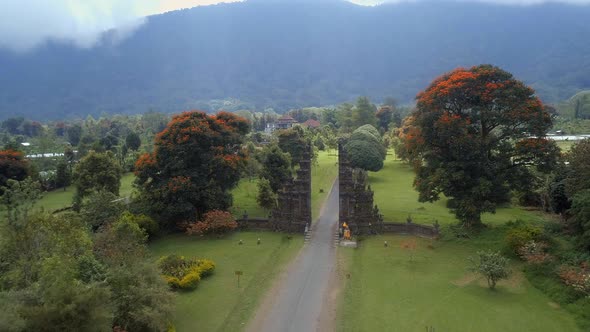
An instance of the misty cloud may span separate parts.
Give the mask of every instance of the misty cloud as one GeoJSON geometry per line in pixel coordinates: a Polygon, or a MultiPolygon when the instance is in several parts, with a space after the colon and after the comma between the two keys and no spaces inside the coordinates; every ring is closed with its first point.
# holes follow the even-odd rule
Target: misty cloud
{"type": "Polygon", "coordinates": [[[117,28],[116,37],[122,38],[133,31],[145,21],[145,14],[158,5],[158,1],[154,0],[3,0],[0,5],[0,47],[7,48],[16,51],[25,51],[42,44],[49,40],[71,43],[77,46],[85,48],[94,46],[100,39],[102,32],[117,28]]]}

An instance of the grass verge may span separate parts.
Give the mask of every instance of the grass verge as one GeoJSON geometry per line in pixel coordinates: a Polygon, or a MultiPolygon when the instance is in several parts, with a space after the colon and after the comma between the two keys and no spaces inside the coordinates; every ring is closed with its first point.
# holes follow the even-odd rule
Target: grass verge
{"type": "Polygon", "coordinates": [[[151,244],[150,249],[154,258],[169,254],[175,254],[193,257],[212,259],[218,266],[212,276],[202,281],[197,289],[191,292],[179,292],[176,300],[176,316],[174,321],[177,331],[238,331],[244,329],[249,319],[258,305],[262,295],[270,286],[272,281],[286,264],[296,255],[303,243],[302,236],[294,236],[289,240],[285,235],[267,232],[243,232],[229,235],[221,239],[208,239],[178,235],[168,236],[151,244]],[[242,271],[239,289],[235,271],[242,271]],[[255,243],[259,237],[262,241],[261,246],[255,243]],[[244,241],[244,245],[237,245],[240,239],[244,241]]]}

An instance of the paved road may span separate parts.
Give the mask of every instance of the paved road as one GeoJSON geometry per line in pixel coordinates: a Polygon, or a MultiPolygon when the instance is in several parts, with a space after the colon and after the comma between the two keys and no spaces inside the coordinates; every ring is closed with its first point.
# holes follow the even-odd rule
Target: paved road
{"type": "Polygon", "coordinates": [[[324,324],[320,319],[320,313],[326,312],[326,298],[329,297],[330,284],[336,272],[336,261],[334,243],[334,235],[337,228],[338,218],[338,185],[336,181],[321,212],[319,220],[314,226],[311,239],[305,246],[295,260],[289,267],[285,275],[267,296],[248,329],[248,331],[274,332],[303,332],[320,330],[320,323],[324,324]]]}

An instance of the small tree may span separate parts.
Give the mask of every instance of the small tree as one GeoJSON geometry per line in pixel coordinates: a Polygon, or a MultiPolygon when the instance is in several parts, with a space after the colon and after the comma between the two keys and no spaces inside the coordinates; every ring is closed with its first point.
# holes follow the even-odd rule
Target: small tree
{"type": "Polygon", "coordinates": [[[477,258],[470,258],[472,265],[471,270],[481,274],[486,277],[490,289],[495,289],[496,284],[499,280],[507,278],[509,274],[508,266],[509,260],[501,255],[500,252],[490,250],[486,251],[477,251],[477,258]]]}
{"type": "Polygon", "coordinates": [[[83,197],[84,197],[95,191],[105,190],[117,195],[119,194],[120,182],[122,170],[121,168],[110,152],[102,153],[91,152],[80,160],[75,169],[75,180],[77,191],[74,200],[74,204],[78,209],[83,197]]]}
{"type": "Polygon", "coordinates": [[[56,187],[63,187],[64,192],[65,191],[67,186],[71,183],[71,174],[66,161],[64,160],[63,160],[58,163],[56,170],[56,174],[55,181],[56,187]]]}
{"type": "Polygon", "coordinates": [[[141,140],[138,134],[134,132],[129,132],[127,136],[126,137],[125,144],[129,149],[133,151],[137,151],[141,145],[141,140]]]}
{"type": "Polygon", "coordinates": [[[590,189],[587,189],[576,194],[573,198],[570,212],[573,216],[569,222],[573,226],[575,233],[578,237],[579,245],[585,249],[590,248],[590,189]]]}
{"type": "Polygon", "coordinates": [[[276,206],[276,195],[273,191],[268,180],[263,178],[258,181],[258,193],[256,199],[259,206],[269,210],[276,206]]]}
{"type": "Polygon", "coordinates": [[[109,224],[117,220],[126,207],[124,205],[115,194],[105,190],[99,190],[101,191],[93,192],[87,196],[82,203],[80,209],[80,214],[85,222],[95,231],[105,224],[109,224]]]}
{"type": "Polygon", "coordinates": [[[267,148],[266,148],[263,154],[262,169],[260,176],[262,178],[266,178],[270,183],[273,192],[277,192],[282,186],[285,180],[291,176],[291,160],[288,153],[284,153],[277,145],[273,145],[267,148]]]}

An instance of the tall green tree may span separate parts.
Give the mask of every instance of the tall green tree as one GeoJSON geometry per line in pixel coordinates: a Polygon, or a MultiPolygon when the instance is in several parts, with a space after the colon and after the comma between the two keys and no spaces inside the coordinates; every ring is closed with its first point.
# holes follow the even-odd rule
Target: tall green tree
{"type": "Polygon", "coordinates": [[[276,206],[276,195],[273,191],[271,187],[270,183],[265,177],[259,180],[257,187],[258,187],[258,192],[256,198],[258,205],[263,208],[269,210],[276,206]]]}
{"type": "Polygon", "coordinates": [[[68,163],[64,160],[60,160],[60,161],[57,165],[56,170],[55,183],[57,187],[61,187],[65,191],[67,186],[71,184],[71,175],[70,170],[68,166],[68,163]]]}
{"type": "Polygon", "coordinates": [[[174,309],[173,296],[164,280],[160,275],[155,264],[150,260],[149,253],[145,244],[148,236],[136,221],[128,215],[124,215],[116,222],[103,228],[96,236],[94,247],[98,259],[108,267],[107,282],[112,291],[112,302],[115,308],[114,313],[113,325],[128,331],[165,331],[169,327],[174,309]]]}
{"type": "Polygon", "coordinates": [[[259,178],[268,180],[272,189],[275,193],[282,188],[284,181],[291,177],[291,160],[289,154],[285,153],[277,145],[272,145],[265,148],[262,157],[262,170],[259,178]]]}
{"type": "Polygon", "coordinates": [[[292,166],[297,165],[302,158],[307,143],[304,131],[301,127],[298,126],[293,128],[278,131],[278,145],[282,151],[289,153],[291,157],[292,166]]]}
{"type": "Polygon", "coordinates": [[[76,189],[76,194],[74,198],[74,205],[79,207],[83,198],[93,192],[102,190],[110,192],[115,195],[119,194],[120,183],[122,170],[112,153],[108,152],[104,153],[99,153],[92,151],[79,161],[75,169],[74,174],[76,189]]]}
{"type": "Polygon", "coordinates": [[[1,289],[10,291],[5,295],[10,297],[23,331],[105,331],[112,327],[113,312],[110,303],[110,293],[108,287],[101,281],[81,278],[80,263],[86,258],[92,256],[92,241],[86,227],[79,218],[70,214],[62,215],[38,214],[28,218],[6,224],[0,233],[0,251],[2,271],[0,278],[1,289]]]}
{"type": "Polygon", "coordinates": [[[438,200],[441,193],[455,201],[453,211],[459,220],[468,225],[481,224],[481,213],[494,212],[497,204],[508,199],[509,192],[517,182],[515,177],[524,178],[531,176],[530,168],[535,167],[541,171],[546,171],[554,165],[558,150],[553,141],[545,139],[546,132],[552,125],[552,119],[532,89],[514,78],[510,73],[489,65],[482,65],[466,69],[460,68],[445,74],[438,78],[424,91],[417,95],[417,109],[413,115],[413,139],[406,141],[408,151],[419,151],[419,156],[414,185],[419,192],[419,198],[421,202],[438,200]]]}
{"type": "Polygon", "coordinates": [[[125,140],[125,144],[129,149],[133,151],[137,151],[141,145],[141,140],[138,134],[132,131],[130,131],[127,135],[125,140]]]}
{"type": "Polygon", "coordinates": [[[381,137],[376,128],[370,125],[365,125],[356,129],[348,140],[344,147],[350,160],[352,166],[366,170],[375,172],[380,170],[383,166],[383,162],[386,155],[386,150],[381,141],[381,137]]]}
{"type": "Polygon", "coordinates": [[[375,105],[371,103],[369,99],[363,96],[358,98],[355,106],[352,113],[352,119],[353,127],[356,128],[368,124],[374,126],[377,124],[376,112],[377,110],[375,105]]]}
{"type": "Polygon", "coordinates": [[[232,199],[230,190],[236,186],[245,163],[245,154],[241,148],[245,135],[251,130],[247,120],[230,113],[221,112],[216,115],[209,115],[203,112],[193,111],[176,115],[164,130],[156,136],[154,152],[140,157],[136,163],[135,172],[137,178],[136,182],[145,198],[151,203],[152,210],[166,226],[172,226],[179,222],[193,221],[209,210],[217,209],[226,210],[231,204],[232,199]]]}
{"type": "Polygon", "coordinates": [[[574,144],[566,156],[566,160],[570,162],[568,167],[569,171],[566,180],[565,179],[567,193],[569,197],[573,197],[577,193],[586,189],[590,189],[590,139],[585,139],[574,144]]]}

